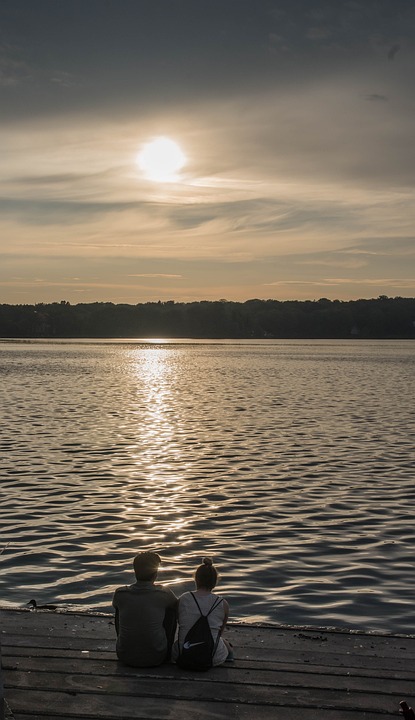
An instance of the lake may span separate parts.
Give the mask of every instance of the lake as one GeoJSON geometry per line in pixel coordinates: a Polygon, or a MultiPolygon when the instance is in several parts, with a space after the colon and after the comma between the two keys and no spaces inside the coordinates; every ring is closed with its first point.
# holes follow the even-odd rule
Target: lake
{"type": "Polygon", "coordinates": [[[30,599],[69,607],[109,611],[114,587],[132,582],[132,558],[139,550],[157,550],[164,560],[159,580],[179,593],[192,587],[192,573],[205,554],[213,557],[221,574],[218,590],[230,600],[232,620],[331,626],[414,633],[415,459],[415,345],[413,341],[160,341],[0,341],[1,402],[0,511],[0,595],[2,604],[24,606],[30,599]]]}

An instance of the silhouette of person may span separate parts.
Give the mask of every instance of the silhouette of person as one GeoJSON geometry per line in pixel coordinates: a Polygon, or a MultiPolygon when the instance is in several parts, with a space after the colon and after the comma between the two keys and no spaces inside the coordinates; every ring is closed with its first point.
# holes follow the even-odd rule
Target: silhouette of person
{"type": "Polygon", "coordinates": [[[118,658],[123,664],[135,667],[146,667],[157,666],[170,659],[170,655],[176,628],[176,619],[177,599],[174,593],[163,585],[155,584],[161,559],[156,552],[143,552],[136,556],[133,563],[136,580],[132,585],[117,588],[114,594],[112,603],[115,610],[115,624],[117,636],[116,649],[118,658]]]}

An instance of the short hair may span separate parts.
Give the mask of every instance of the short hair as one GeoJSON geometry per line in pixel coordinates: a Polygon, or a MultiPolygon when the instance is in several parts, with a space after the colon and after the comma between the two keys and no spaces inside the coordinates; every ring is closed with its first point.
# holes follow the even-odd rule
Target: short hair
{"type": "Polygon", "coordinates": [[[152,580],[157,573],[161,560],[160,556],[156,553],[152,552],[141,552],[134,558],[133,565],[136,579],[144,581],[148,580],[152,580]]]}
{"type": "Polygon", "coordinates": [[[197,568],[195,574],[195,578],[196,584],[198,588],[205,588],[211,590],[215,587],[217,583],[218,575],[216,568],[214,567],[212,559],[208,557],[203,558],[202,564],[197,568]]]}

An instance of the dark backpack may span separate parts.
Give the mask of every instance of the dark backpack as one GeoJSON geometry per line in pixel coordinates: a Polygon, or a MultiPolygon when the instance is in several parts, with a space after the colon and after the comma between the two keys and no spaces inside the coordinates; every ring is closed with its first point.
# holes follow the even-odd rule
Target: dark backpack
{"type": "Polygon", "coordinates": [[[212,667],[214,654],[216,650],[219,640],[219,632],[215,643],[208,621],[208,617],[215,608],[222,602],[222,598],[216,599],[209,611],[205,616],[203,614],[195,595],[191,593],[200,613],[200,617],[188,631],[176,662],[177,665],[183,669],[197,671],[205,671],[212,667]]]}

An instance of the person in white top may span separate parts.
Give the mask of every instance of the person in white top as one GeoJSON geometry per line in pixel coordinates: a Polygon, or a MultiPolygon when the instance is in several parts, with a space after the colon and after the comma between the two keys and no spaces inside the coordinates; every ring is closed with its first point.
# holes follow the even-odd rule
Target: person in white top
{"type": "Polygon", "coordinates": [[[195,573],[196,592],[186,592],[180,596],[178,607],[178,638],[173,646],[172,659],[177,660],[188,632],[201,615],[197,606],[205,616],[213,608],[208,617],[208,621],[216,648],[214,653],[212,663],[214,667],[234,659],[232,645],[222,637],[229,615],[229,604],[224,598],[212,592],[217,583],[218,575],[211,558],[205,557],[195,573]],[[197,603],[193,600],[195,596],[197,603]]]}

